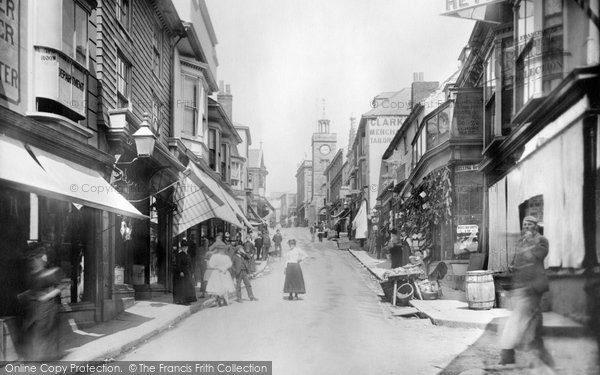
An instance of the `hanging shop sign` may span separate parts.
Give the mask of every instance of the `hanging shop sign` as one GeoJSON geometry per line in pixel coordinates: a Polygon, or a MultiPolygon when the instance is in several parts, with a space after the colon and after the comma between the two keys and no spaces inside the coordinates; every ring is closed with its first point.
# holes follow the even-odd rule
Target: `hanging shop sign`
{"type": "Polygon", "coordinates": [[[68,58],[53,50],[45,48],[36,48],[35,53],[35,96],[39,98],[45,98],[58,102],[70,110],[75,112],[83,117],[86,115],[86,72],[75,64],[68,58]]]}

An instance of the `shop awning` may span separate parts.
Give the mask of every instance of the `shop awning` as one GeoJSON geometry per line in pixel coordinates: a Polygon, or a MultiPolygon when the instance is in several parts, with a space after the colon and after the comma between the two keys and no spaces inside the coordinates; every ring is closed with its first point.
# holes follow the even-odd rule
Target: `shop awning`
{"type": "Polygon", "coordinates": [[[446,6],[446,12],[442,13],[442,15],[469,19],[493,23],[501,23],[506,22],[512,18],[512,5],[506,0],[440,0],[445,2],[446,6]]]}
{"type": "Polygon", "coordinates": [[[222,202],[215,211],[217,213],[218,217],[231,223],[241,228],[246,224],[246,226],[252,226],[239,207],[234,197],[222,187],[210,176],[192,163],[190,163],[192,171],[205,183],[211,193],[211,198],[216,199],[222,202]],[[235,221],[231,220],[233,216],[235,221]]]}
{"type": "Polygon", "coordinates": [[[203,192],[203,193],[211,198],[219,205],[226,203],[222,200],[221,193],[221,189],[218,183],[205,172],[203,171],[197,166],[193,162],[189,162],[187,167],[189,168],[190,172],[188,178],[192,180],[198,188],[199,187],[203,192]]]}
{"type": "MultiPolygon", "coordinates": [[[[178,234],[195,225],[212,218],[218,218],[228,222],[240,228],[244,227],[241,221],[246,222],[245,217],[235,202],[235,199],[226,191],[207,173],[202,170],[190,161],[188,168],[191,172],[180,184],[176,191],[175,198],[177,202],[178,211],[175,216],[174,221],[174,231],[178,234]]],[[[245,225],[251,226],[249,222],[245,225]]]]}
{"type": "Polygon", "coordinates": [[[216,214],[213,208],[219,205],[211,198],[199,187],[193,188],[196,186],[190,177],[182,178],[182,181],[176,186],[174,196],[174,202],[177,206],[177,210],[174,214],[173,219],[173,227],[174,235],[178,235],[191,227],[209,219],[216,217],[216,214]]]}
{"type": "Polygon", "coordinates": [[[8,185],[16,188],[52,198],[66,201],[138,219],[148,219],[148,217],[142,214],[129,202],[96,171],[31,146],[26,146],[22,142],[0,135],[0,179],[8,185]]]}
{"type": "Polygon", "coordinates": [[[249,205],[248,209],[252,216],[255,216],[249,221],[254,222],[252,221],[259,223],[257,224],[253,223],[253,225],[257,225],[261,223],[265,224],[267,223],[266,220],[265,220],[259,216],[257,212],[250,206],[249,205]]]}
{"type": "Polygon", "coordinates": [[[367,238],[368,227],[367,218],[367,214],[366,201],[363,200],[354,220],[353,221],[353,227],[356,231],[355,238],[358,239],[362,239],[367,238]]]}
{"type": "Polygon", "coordinates": [[[349,210],[351,209],[347,208],[341,211],[337,214],[336,215],[332,215],[332,219],[333,218],[341,219],[344,218],[349,215],[351,211],[349,210]]]}

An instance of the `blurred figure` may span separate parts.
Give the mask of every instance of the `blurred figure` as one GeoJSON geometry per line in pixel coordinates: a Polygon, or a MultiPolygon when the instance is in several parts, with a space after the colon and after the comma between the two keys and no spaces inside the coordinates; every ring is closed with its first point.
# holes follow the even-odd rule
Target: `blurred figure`
{"type": "Polygon", "coordinates": [[[234,255],[233,259],[233,263],[232,267],[234,276],[236,280],[236,301],[242,303],[241,284],[243,280],[243,282],[247,292],[248,298],[252,301],[257,301],[253,293],[251,284],[248,276],[251,271],[250,258],[241,245],[237,246],[235,257],[234,255]]]}
{"type": "Polygon", "coordinates": [[[205,274],[207,269],[208,240],[208,239],[203,236],[200,241],[200,245],[197,250],[196,255],[196,271],[195,278],[197,283],[200,283],[200,298],[205,298],[206,292],[206,287],[207,283],[205,278],[205,274]]]}
{"type": "Polygon", "coordinates": [[[196,301],[194,276],[193,275],[193,264],[191,258],[188,254],[188,244],[187,240],[183,239],[180,244],[180,249],[176,256],[175,268],[173,276],[173,297],[174,303],[179,304],[188,305],[192,302],[196,301]]]}
{"type": "Polygon", "coordinates": [[[324,227],[322,222],[320,222],[317,228],[317,235],[320,243],[321,242],[323,241],[324,230],[324,227]]]}
{"type": "Polygon", "coordinates": [[[549,290],[549,282],[544,270],[544,259],[548,253],[549,245],[547,239],[538,233],[537,226],[538,220],[532,216],[526,216],[523,220],[521,236],[517,244],[515,257],[510,269],[514,272],[511,299],[513,311],[506,323],[501,336],[501,365],[515,363],[515,348],[522,345],[526,349],[533,349],[543,362],[552,367],[553,361],[543,342],[541,330],[543,326],[542,318],[541,299],[543,294],[549,290]]]}
{"type": "Polygon", "coordinates": [[[28,281],[28,290],[18,295],[19,299],[25,308],[25,315],[22,327],[24,336],[25,352],[25,359],[32,361],[52,360],[59,358],[59,334],[58,330],[59,318],[59,304],[57,300],[60,298],[60,281],[63,276],[62,271],[58,268],[47,268],[48,259],[46,247],[41,243],[31,244],[27,255],[29,264],[28,281]]]}
{"type": "Polygon", "coordinates": [[[262,235],[259,231],[257,234],[256,240],[255,238],[254,242],[256,253],[256,260],[261,259],[263,250],[263,240],[262,235]]]}
{"type": "Polygon", "coordinates": [[[305,252],[299,248],[296,248],[296,243],[295,239],[291,239],[287,242],[290,248],[286,256],[286,267],[284,270],[285,274],[284,293],[289,293],[288,299],[292,300],[293,298],[298,299],[298,293],[302,294],[306,293],[302,270],[299,263],[307,257],[305,252]]]}
{"type": "Polygon", "coordinates": [[[262,260],[268,260],[269,256],[269,252],[271,247],[271,241],[269,237],[269,233],[266,229],[262,237],[263,238],[263,242],[262,247],[263,247],[262,252],[262,260]]]}
{"type": "Polygon", "coordinates": [[[207,293],[214,295],[219,306],[227,305],[229,301],[229,293],[233,293],[235,289],[231,275],[230,270],[233,264],[230,257],[227,253],[227,246],[219,246],[216,253],[212,254],[208,262],[208,269],[211,271],[207,287],[207,293]]]}
{"type": "Polygon", "coordinates": [[[317,226],[315,222],[313,226],[312,224],[309,229],[311,234],[311,242],[314,242],[315,240],[315,234],[317,226]]]}
{"type": "Polygon", "coordinates": [[[244,250],[249,257],[250,259],[249,261],[251,269],[250,268],[250,273],[254,273],[256,270],[256,266],[255,262],[256,258],[256,249],[252,240],[251,236],[247,236],[246,241],[244,245],[244,250]]]}

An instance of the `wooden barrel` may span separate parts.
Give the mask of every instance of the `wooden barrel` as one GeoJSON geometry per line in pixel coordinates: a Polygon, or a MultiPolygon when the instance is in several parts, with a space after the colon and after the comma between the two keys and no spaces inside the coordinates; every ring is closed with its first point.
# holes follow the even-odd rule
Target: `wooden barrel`
{"type": "Polygon", "coordinates": [[[466,271],[466,296],[469,308],[477,310],[487,310],[494,307],[495,297],[495,290],[493,278],[491,271],[483,271],[466,271]]]}

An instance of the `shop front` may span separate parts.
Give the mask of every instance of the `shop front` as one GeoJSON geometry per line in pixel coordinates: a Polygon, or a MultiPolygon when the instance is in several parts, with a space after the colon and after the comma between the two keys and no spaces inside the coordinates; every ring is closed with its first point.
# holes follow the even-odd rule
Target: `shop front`
{"type": "Polygon", "coordinates": [[[62,271],[64,288],[62,297],[64,319],[73,318],[79,324],[84,325],[111,318],[119,310],[111,289],[113,275],[111,266],[115,258],[114,229],[119,217],[133,218],[141,220],[147,219],[122,196],[95,170],[13,138],[0,136],[0,184],[1,198],[0,219],[6,226],[2,234],[2,259],[0,263],[2,278],[10,288],[2,288],[0,315],[10,315],[18,313],[17,294],[23,291],[25,283],[25,251],[29,242],[40,242],[47,246],[49,266],[58,268],[62,271]],[[19,159],[19,168],[15,168],[12,162],[19,159]]]}

